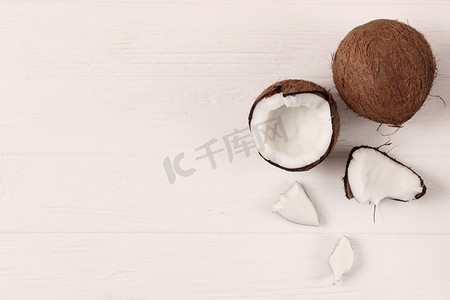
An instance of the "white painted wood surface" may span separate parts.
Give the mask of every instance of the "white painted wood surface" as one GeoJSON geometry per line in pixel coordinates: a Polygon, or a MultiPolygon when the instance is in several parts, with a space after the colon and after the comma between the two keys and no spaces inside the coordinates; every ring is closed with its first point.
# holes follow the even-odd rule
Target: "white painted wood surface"
{"type": "Polygon", "coordinates": [[[207,1],[47,1],[0,1],[0,281],[0,299],[408,299],[450,299],[450,172],[450,114],[441,101],[431,96],[417,115],[392,137],[391,154],[421,173],[429,189],[426,197],[411,203],[383,202],[377,210],[377,224],[372,223],[372,207],[349,201],[344,196],[341,179],[349,150],[356,144],[379,145],[389,140],[376,131],[377,125],[348,111],[333,87],[330,67],[331,55],[347,32],[355,26],[377,18],[394,18],[408,23],[424,32],[437,56],[439,73],[431,94],[450,100],[450,25],[448,1],[207,1]],[[193,150],[214,138],[220,141],[213,146],[223,147],[222,137],[237,129],[246,129],[246,118],[253,100],[267,85],[284,78],[306,78],[329,88],[338,102],[342,122],[341,133],[336,149],[324,163],[306,173],[288,173],[268,165],[253,151],[249,157],[239,153],[230,164],[225,150],[217,155],[217,168],[213,171],[207,160],[195,160],[199,153],[193,150]],[[295,180],[301,180],[319,212],[323,226],[313,229],[292,224],[271,213],[272,204],[295,180]],[[327,260],[341,234],[349,235],[355,249],[355,266],[340,284],[333,286],[327,260]],[[180,177],[170,186],[162,161],[185,151],[184,166],[197,168],[191,177],[180,177]]]}

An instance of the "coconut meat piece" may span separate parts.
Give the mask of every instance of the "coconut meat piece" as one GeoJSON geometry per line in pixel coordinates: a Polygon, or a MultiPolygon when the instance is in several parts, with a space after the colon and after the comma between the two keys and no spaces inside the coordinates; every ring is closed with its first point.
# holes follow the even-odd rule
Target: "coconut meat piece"
{"type": "Polygon", "coordinates": [[[328,262],[333,274],[334,280],[334,285],[341,279],[343,274],[347,273],[351,269],[354,260],[354,256],[350,241],[347,237],[343,236],[338,243],[335,248],[333,252],[330,256],[328,262]]]}
{"type": "Polygon", "coordinates": [[[418,195],[423,192],[423,183],[418,175],[408,168],[375,149],[366,147],[362,147],[353,152],[347,171],[348,183],[354,198],[361,203],[372,203],[376,205],[382,200],[387,198],[405,201],[413,200],[418,195]]]}
{"type": "Polygon", "coordinates": [[[257,149],[264,158],[286,168],[299,168],[310,164],[320,159],[327,151],[330,145],[333,132],[330,105],[324,98],[312,93],[302,93],[291,96],[284,97],[281,93],[277,93],[259,102],[255,107],[250,125],[257,149]],[[280,130],[284,130],[285,135],[280,134],[280,130]],[[279,124],[278,128],[274,129],[275,124],[279,124]],[[278,129],[278,133],[274,130],[278,129]]]}
{"type": "Polygon", "coordinates": [[[273,206],[272,211],[278,214],[282,217],[291,222],[303,225],[319,226],[319,218],[316,210],[312,203],[305,192],[302,186],[297,182],[295,182],[286,193],[280,195],[279,199],[273,206]]]}

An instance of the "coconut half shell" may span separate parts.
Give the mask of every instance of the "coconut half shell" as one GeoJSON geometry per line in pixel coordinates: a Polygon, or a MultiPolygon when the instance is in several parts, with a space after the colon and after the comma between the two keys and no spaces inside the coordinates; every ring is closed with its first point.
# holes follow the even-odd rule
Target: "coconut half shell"
{"type": "Polygon", "coordinates": [[[411,118],[421,107],[430,92],[436,73],[436,62],[430,46],[423,34],[407,24],[393,20],[379,19],[359,26],[350,31],[340,43],[336,52],[333,57],[333,63],[332,67],[334,83],[340,95],[349,107],[360,115],[377,122],[399,126],[411,118]]]}
{"type": "Polygon", "coordinates": [[[265,89],[254,102],[249,114],[249,126],[259,153],[266,161],[275,166],[290,171],[306,171],[321,163],[330,153],[336,143],[339,133],[339,118],[336,104],[329,92],[322,87],[310,81],[290,79],[278,82],[265,89]],[[278,129],[283,129],[281,133],[274,133],[278,138],[275,142],[267,141],[267,134],[276,127],[278,129]],[[266,122],[275,122],[272,128],[268,124],[265,128],[265,137],[258,126],[266,122]]]}

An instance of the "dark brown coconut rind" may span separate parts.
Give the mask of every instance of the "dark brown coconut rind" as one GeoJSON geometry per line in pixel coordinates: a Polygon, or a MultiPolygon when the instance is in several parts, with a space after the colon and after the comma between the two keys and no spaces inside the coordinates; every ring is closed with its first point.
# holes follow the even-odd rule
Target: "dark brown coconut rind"
{"type": "MultiPolygon", "coordinates": [[[[421,192],[415,195],[415,199],[419,199],[420,198],[426,194],[427,188],[424,183],[423,179],[413,170],[409,167],[398,161],[390,156],[386,153],[382,151],[381,151],[377,148],[364,145],[360,146],[358,146],[353,148],[350,153],[346,164],[346,168],[344,177],[343,177],[345,193],[347,198],[350,199],[354,198],[350,185],[348,181],[348,168],[352,159],[353,159],[353,153],[358,150],[362,148],[365,148],[372,149],[382,154],[397,163],[407,168],[413,172],[420,179],[420,183],[422,188],[421,192]]],[[[411,200],[409,199],[395,199],[389,198],[392,200],[405,202],[409,202],[411,200]]]]}
{"type": "Polygon", "coordinates": [[[333,58],[332,70],[334,83],[340,95],[347,105],[357,113],[376,122],[395,125],[399,126],[411,118],[420,108],[430,92],[436,72],[436,62],[430,46],[424,36],[414,28],[406,24],[393,20],[380,19],[372,21],[351,30],[341,42],[333,58]]]}
{"type": "Polygon", "coordinates": [[[311,93],[319,96],[326,100],[329,104],[332,121],[332,131],[333,131],[329,147],[325,153],[316,161],[308,165],[296,168],[287,168],[265,158],[259,153],[261,157],[271,164],[279,168],[289,171],[306,171],[314,167],[324,160],[331,152],[335,145],[339,134],[340,124],[338,112],[336,104],[330,93],[321,86],[309,81],[289,79],[277,82],[266,89],[257,97],[252,106],[248,118],[250,131],[252,130],[251,125],[254,109],[259,102],[277,93],[282,93],[283,97],[292,96],[303,93],[311,93]]]}

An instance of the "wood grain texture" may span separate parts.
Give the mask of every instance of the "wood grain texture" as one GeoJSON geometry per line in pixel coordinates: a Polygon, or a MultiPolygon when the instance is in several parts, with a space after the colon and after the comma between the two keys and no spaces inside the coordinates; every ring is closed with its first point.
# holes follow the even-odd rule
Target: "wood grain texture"
{"type": "Polygon", "coordinates": [[[422,299],[445,299],[450,292],[450,261],[441,259],[447,256],[450,243],[450,235],[349,235],[355,255],[354,267],[339,284],[333,286],[331,273],[327,264],[328,258],[340,236],[335,234],[258,234],[254,235],[242,234],[151,234],[109,234],[105,235],[91,234],[3,234],[2,239],[2,266],[0,270],[0,299],[14,300],[19,299],[195,299],[422,299]]]}
{"type": "Polygon", "coordinates": [[[273,232],[291,232],[416,233],[449,233],[450,222],[447,216],[450,207],[446,197],[448,182],[445,166],[431,158],[420,160],[421,166],[412,157],[407,163],[414,162],[417,170],[423,177],[429,188],[428,194],[419,200],[408,203],[385,201],[378,206],[376,225],[372,220],[373,207],[348,200],[345,196],[342,179],[346,161],[344,156],[331,157],[307,173],[288,173],[263,162],[255,152],[249,157],[237,157],[230,165],[225,154],[217,161],[218,167],[214,171],[206,162],[197,166],[197,172],[190,177],[177,179],[173,185],[169,185],[159,154],[81,154],[4,154],[0,159],[0,176],[2,199],[2,208],[0,212],[0,232],[208,232],[252,232],[256,233],[273,232]],[[283,220],[271,211],[272,204],[288,189],[294,180],[298,180],[304,184],[306,190],[318,209],[322,226],[318,228],[302,227],[283,220]],[[438,170],[428,170],[427,166],[435,166],[438,170]]]}
{"type": "MultiPolygon", "coordinates": [[[[449,299],[450,206],[449,111],[439,98],[450,99],[450,38],[449,1],[263,1],[168,1],[106,0],[34,1],[0,1],[0,299],[410,299],[449,299]],[[437,57],[439,73],[430,96],[420,111],[396,133],[388,137],[377,132],[378,124],[356,116],[339,98],[331,80],[331,55],[344,35],[355,26],[377,18],[391,18],[411,24],[426,35],[437,57]],[[271,83],[288,78],[308,79],[330,89],[338,104],[341,120],[341,134],[334,151],[321,165],[306,173],[288,173],[268,165],[253,150],[250,156],[235,154],[231,163],[225,150],[216,156],[217,168],[213,170],[207,160],[196,160],[200,153],[194,150],[214,137],[218,142],[213,146],[224,147],[223,136],[247,127],[247,116],[254,98],[271,83]],[[363,144],[378,146],[389,141],[393,144],[382,149],[420,173],[429,189],[426,197],[408,204],[385,201],[377,208],[377,224],[372,223],[372,207],[346,200],[342,182],[346,158],[352,146],[363,144]],[[271,204],[296,180],[302,182],[318,209],[323,225],[318,228],[300,227],[271,214],[271,204]],[[354,267],[339,285],[333,286],[326,260],[341,234],[349,234],[357,254],[354,267]],[[162,162],[184,151],[183,167],[197,169],[191,177],[178,177],[171,186],[162,162]]],[[[384,126],[379,130],[384,134],[394,131],[384,126]]]]}

